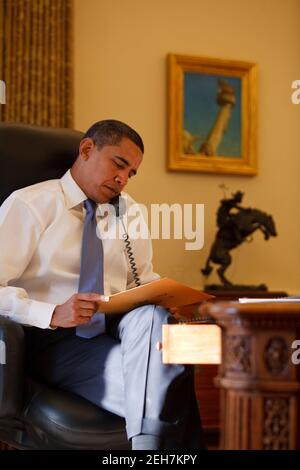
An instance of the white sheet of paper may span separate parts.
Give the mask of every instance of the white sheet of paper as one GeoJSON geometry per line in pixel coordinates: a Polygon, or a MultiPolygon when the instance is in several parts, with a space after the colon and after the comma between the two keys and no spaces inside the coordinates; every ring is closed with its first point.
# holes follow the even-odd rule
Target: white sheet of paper
{"type": "Polygon", "coordinates": [[[243,297],[245,298],[239,298],[239,303],[244,303],[242,304],[249,303],[272,303],[276,302],[283,303],[287,303],[300,302],[300,297],[297,298],[297,297],[292,298],[288,297],[268,298],[249,298],[243,297]]]}

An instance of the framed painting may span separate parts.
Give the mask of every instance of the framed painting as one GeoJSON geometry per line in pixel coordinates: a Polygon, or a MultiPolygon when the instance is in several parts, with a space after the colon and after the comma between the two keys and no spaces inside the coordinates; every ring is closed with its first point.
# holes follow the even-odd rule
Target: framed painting
{"type": "Polygon", "coordinates": [[[256,89],[256,77],[257,73],[255,64],[246,62],[168,54],[168,170],[228,174],[251,175],[257,174],[257,143],[256,114],[257,110],[256,89]]]}

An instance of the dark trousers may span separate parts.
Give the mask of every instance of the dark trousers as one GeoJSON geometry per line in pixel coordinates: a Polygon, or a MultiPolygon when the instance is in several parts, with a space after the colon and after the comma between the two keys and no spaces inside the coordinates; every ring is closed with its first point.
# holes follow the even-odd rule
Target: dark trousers
{"type": "Polygon", "coordinates": [[[75,328],[48,330],[43,330],[33,327],[26,328],[28,369],[31,375],[44,382],[67,391],[80,395],[98,406],[125,418],[128,439],[140,434],[152,434],[170,439],[177,443],[178,448],[197,449],[204,447],[200,419],[194,391],[193,372],[192,366],[162,364],[161,352],[157,350],[156,343],[162,340],[162,325],[174,320],[164,308],[151,305],[136,308],[125,315],[114,315],[106,316],[106,333],[90,339],[86,339],[76,336],[75,328]]]}

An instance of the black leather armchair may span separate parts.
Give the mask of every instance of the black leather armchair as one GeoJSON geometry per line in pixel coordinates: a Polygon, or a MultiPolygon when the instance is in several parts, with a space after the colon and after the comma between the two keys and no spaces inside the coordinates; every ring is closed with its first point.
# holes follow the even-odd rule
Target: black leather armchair
{"type": "MultiPolygon", "coordinates": [[[[25,348],[23,326],[13,322],[0,315],[0,440],[21,449],[130,449],[126,436],[124,419],[97,407],[81,397],[38,383],[27,376],[24,371],[25,348]]],[[[13,190],[44,180],[61,177],[71,165],[77,152],[79,142],[82,137],[80,132],[63,129],[56,129],[25,125],[5,123],[0,123],[0,205],[13,190]]]]}

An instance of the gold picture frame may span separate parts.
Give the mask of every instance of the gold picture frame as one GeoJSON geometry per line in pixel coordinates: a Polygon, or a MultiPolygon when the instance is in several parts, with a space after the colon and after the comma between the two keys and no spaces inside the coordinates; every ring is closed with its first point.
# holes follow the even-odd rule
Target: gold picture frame
{"type": "Polygon", "coordinates": [[[254,63],[238,61],[170,54],[168,54],[168,170],[224,174],[257,175],[257,105],[256,90],[257,68],[254,63]]]}

